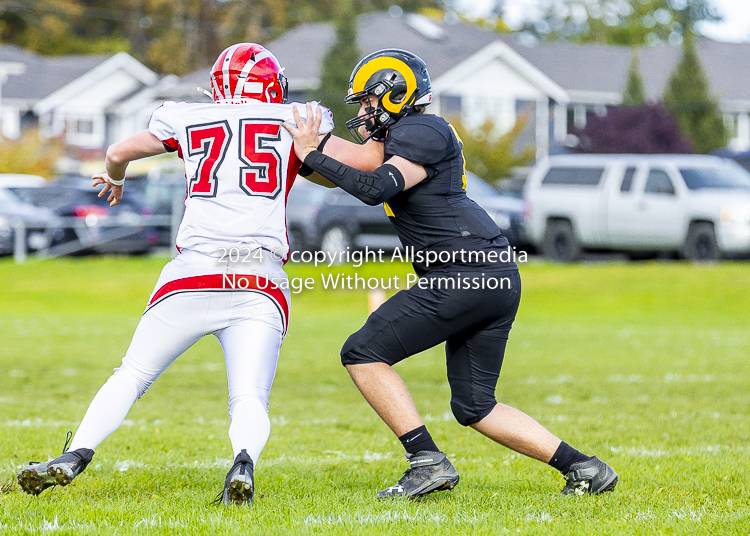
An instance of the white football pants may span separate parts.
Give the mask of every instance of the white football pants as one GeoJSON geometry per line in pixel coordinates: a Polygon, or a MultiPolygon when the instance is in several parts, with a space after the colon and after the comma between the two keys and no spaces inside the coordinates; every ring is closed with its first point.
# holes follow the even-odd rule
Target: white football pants
{"type": "Polygon", "coordinates": [[[137,327],[122,364],[102,387],[92,401],[70,447],[94,449],[121,425],[132,405],[167,368],[174,361],[204,335],[213,334],[218,338],[224,353],[228,378],[230,426],[229,435],[235,457],[244,448],[256,464],[270,434],[268,401],[288,316],[289,290],[262,290],[266,280],[272,278],[277,282],[286,277],[280,263],[269,260],[261,266],[217,265],[215,259],[196,252],[183,252],[165,266],[153,293],[149,305],[137,327]],[[237,284],[237,274],[263,273],[263,277],[251,276],[237,284]]]}

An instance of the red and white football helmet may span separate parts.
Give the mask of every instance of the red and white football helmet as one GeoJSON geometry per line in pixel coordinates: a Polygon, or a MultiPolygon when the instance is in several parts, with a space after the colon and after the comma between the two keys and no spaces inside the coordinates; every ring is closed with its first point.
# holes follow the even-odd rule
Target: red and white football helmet
{"type": "Polygon", "coordinates": [[[274,55],[262,46],[254,43],[241,43],[230,46],[221,53],[212,68],[211,75],[212,96],[215,102],[239,104],[255,100],[270,103],[284,103],[287,99],[287,81],[283,71],[274,55]]]}

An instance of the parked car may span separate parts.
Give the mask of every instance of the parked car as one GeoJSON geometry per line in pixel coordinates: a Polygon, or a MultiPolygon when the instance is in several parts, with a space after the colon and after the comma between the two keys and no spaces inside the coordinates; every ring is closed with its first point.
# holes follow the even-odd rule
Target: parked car
{"type": "Polygon", "coordinates": [[[157,243],[158,237],[154,229],[141,223],[141,216],[147,216],[151,213],[139,192],[131,191],[126,194],[118,205],[111,208],[105,198],[98,198],[98,190],[92,187],[90,178],[70,177],[50,182],[40,188],[13,188],[19,197],[39,207],[45,207],[52,210],[56,215],[75,221],[74,225],[67,224],[64,228],[64,242],[78,242],[82,248],[77,248],[71,243],[71,253],[102,253],[145,254],[157,243]]]}
{"type": "Polygon", "coordinates": [[[511,245],[518,248],[528,248],[530,245],[525,235],[524,224],[527,208],[524,200],[509,194],[500,193],[492,186],[472,172],[466,171],[467,180],[466,191],[468,196],[478,204],[491,216],[511,245]]]}
{"type": "Polygon", "coordinates": [[[713,260],[725,255],[750,255],[750,174],[735,162],[714,156],[698,155],[560,155],[541,160],[534,168],[526,183],[525,196],[530,212],[526,227],[527,235],[533,244],[540,246],[545,256],[561,261],[575,261],[585,249],[626,251],[638,255],[647,252],[678,253],[691,260],[713,260]]]}
{"type": "MultiPolygon", "coordinates": [[[[343,251],[347,248],[373,248],[394,249],[401,245],[382,206],[368,206],[342,190],[337,188],[328,189],[298,178],[289,195],[287,203],[288,231],[292,250],[343,251]]],[[[488,212],[514,246],[522,246],[527,243],[523,229],[525,206],[524,200],[502,195],[491,186],[471,172],[467,172],[467,195],[488,212]]]]}
{"type": "Polygon", "coordinates": [[[728,158],[733,160],[739,164],[744,168],[750,172],[750,151],[735,151],[728,148],[713,150],[711,154],[725,158],[728,158]]]}
{"type": "Polygon", "coordinates": [[[46,184],[47,180],[43,177],[35,175],[23,174],[12,174],[2,173],[0,176],[0,188],[29,187],[40,187],[46,184]]]}
{"type": "Polygon", "coordinates": [[[63,241],[62,232],[59,228],[59,220],[51,210],[35,206],[23,201],[6,188],[0,188],[0,255],[14,254],[15,244],[15,227],[20,221],[26,229],[26,251],[37,251],[46,249],[54,244],[63,241]]]}
{"type": "Polygon", "coordinates": [[[287,217],[290,248],[294,251],[308,251],[319,250],[331,252],[344,251],[348,248],[374,248],[393,249],[401,245],[382,206],[368,206],[339,188],[325,188],[298,177],[287,198],[287,217]]]}
{"type": "MultiPolygon", "coordinates": [[[[184,203],[186,196],[186,181],[184,172],[168,172],[155,175],[144,176],[126,180],[126,195],[136,192],[152,215],[162,217],[166,216],[171,217],[174,210],[178,210],[180,219],[184,210],[184,203]]],[[[155,245],[161,248],[175,248],[174,240],[171,223],[161,223],[152,227],[156,234],[155,245]]]]}

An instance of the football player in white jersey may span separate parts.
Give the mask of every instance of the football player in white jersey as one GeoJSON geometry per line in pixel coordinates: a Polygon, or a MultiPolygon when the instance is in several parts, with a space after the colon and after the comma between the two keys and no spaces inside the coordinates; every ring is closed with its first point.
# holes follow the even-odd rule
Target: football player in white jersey
{"type": "MultiPolygon", "coordinates": [[[[132,405],[175,359],[204,335],[213,334],[218,338],[224,352],[228,378],[230,426],[229,435],[236,460],[227,475],[221,497],[225,504],[251,504],[254,491],[253,469],[270,434],[268,399],[289,315],[289,287],[283,267],[289,252],[286,230],[286,199],[301,164],[294,153],[292,136],[281,126],[285,121],[294,124],[292,104],[286,104],[286,80],[276,58],[261,45],[245,43],[228,47],[216,60],[210,76],[214,103],[165,103],[153,113],[148,129],[107,148],[106,173],[92,177],[113,206],[122,198],[126,167],[130,161],[175,150],[184,161],[187,181],[184,216],[177,237],[178,256],[164,267],[122,363],[94,397],[70,445],[59,458],[43,463],[29,463],[17,476],[23,491],[36,495],[54,484],[66,485],[86,468],[99,444],[120,426],[132,405]]],[[[337,138],[331,145],[339,159],[347,160],[347,150],[355,146],[337,138]]],[[[333,127],[332,115],[325,108],[319,134],[329,133],[333,127]]],[[[372,160],[373,170],[382,160],[382,148],[375,147],[372,160]]],[[[351,153],[361,162],[364,154],[358,149],[351,153]]]]}

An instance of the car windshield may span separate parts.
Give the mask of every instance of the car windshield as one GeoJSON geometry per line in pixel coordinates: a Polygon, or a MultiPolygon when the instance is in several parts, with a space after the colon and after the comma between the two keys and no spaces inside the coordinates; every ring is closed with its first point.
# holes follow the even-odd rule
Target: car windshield
{"type": "Polygon", "coordinates": [[[21,203],[21,201],[10,191],[6,189],[0,188],[0,204],[5,205],[10,204],[21,203]]]}
{"type": "Polygon", "coordinates": [[[473,173],[466,171],[466,190],[467,194],[470,198],[479,197],[489,197],[498,196],[499,194],[491,185],[473,173]]]}
{"type": "Polygon", "coordinates": [[[305,180],[297,180],[290,191],[288,199],[288,205],[320,205],[324,203],[326,198],[332,191],[332,189],[317,185],[305,180]]]}
{"type": "Polygon", "coordinates": [[[707,189],[737,189],[750,190],[750,174],[740,166],[735,164],[727,164],[713,167],[679,168],[687,186],[690,190],[707,189]]]}

